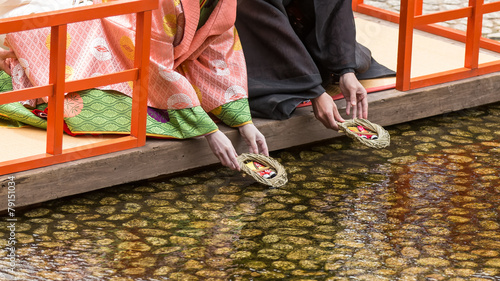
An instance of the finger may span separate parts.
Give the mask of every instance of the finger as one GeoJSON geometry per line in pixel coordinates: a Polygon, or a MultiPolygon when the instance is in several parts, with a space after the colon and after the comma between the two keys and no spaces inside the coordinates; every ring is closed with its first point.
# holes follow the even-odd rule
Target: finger
{"type": "Polygon", "coordinates": [[[269,152],[268,150],[267,143],[264,141],[258,141],[259,148],[259,152],[267,156],[269,156],[269,152]]]}
{"type": "Polygon", "coordinates": [[[238,170],[239,164],[238,166],[237,161],[235,157],[229,154],[221,152],[218,156],[218,157],[222,165],[229,168],[233,170],[238,170]]]}
{"type": "Polygon", "coordinates": [[[339,130],[339,127],[336,121],[342,122],[346,122],[345,121],[340,114],[337,109],[338,108],[334,108],[333,112],[334,116],[334,120],[332,120],[331,125],[332,128],[336,130],[339,130]]]}
{"type": "Polygon", "coordinates": [[[357,110],[357,106],[358,105],[354,104],[355,105],[349,104],[350,109],[351,107],[351,112],[346,112],[349,117],[350,115],[352,119],[355,119],[356,118],[357,110]]]}
{"type": "Polygon", "coordinates": [[[349,100],[346,98],[346,114],[349,115],[350,115],[351,104],[349,100]]]}
{"type": "Polygon", "coordinates": [[[218,154],[220,155],[216,155],[219,159],[220,163],[224,166],[229,168],[233,168],[231,166],[231,162],[229,160],[226,156],[225,154],[218,154]]]}
{"type": "Polygon", "coordinates": [[[237,159],[237,155],[235,151],[234,152],[234,156],[233,154],[230,158],[231,162],[233,168],[231,169],[238,171],[240,171],[240,167],[238,162],[237,159]]]}
{"type": "Polygon", "coordinates": [[[353,112],[352,113],[352,117],[353,119],[357,117],[357,98],[356,93],[351,93],[351,97],[350,100],[353,112]]]}
{"type": "Polygon", "coordinates": [[[231,167],[230,167],[231,169],[236,171],[240,171],[240,168],[238,163],[236,162],[238,161],[232,161],[231,163],[231,167]]]}
{"type": "Polygon", "coordinates": [[[247,144],[249,148],[249,152],[252,153],[253,153],[257,154],[258,152],[258,147],[256,141],[257,140],[247,140],[247,144]]]}
{"type": "Polygon", "coordinates": [[[358,118],[363,118],[363,104],[361,100],[357,105],[358,118]]]}
{"type": "Polygon", "coordinates": [[[341,115],[337,113],[339,112],[335,106],[333,106],[330,112],[328,112],[320,119],[322,123],[326,128],[331,129],[335,129],[336,131],[337,125],[335,120],[337,115],[341,115]]]}
{"type": "Polygon", "coordinates": [[[367,98],[364,98],[362,102],[363,108],[363,118],[366,119],[368,118],[368,103],[367,98]]]}

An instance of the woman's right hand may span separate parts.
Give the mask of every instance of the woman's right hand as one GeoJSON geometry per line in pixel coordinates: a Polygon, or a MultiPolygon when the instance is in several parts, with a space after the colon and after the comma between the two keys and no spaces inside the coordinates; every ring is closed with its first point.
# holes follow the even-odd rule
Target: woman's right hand
{"type": "Polygon", "coordinates": [[[210,147],[215,156],[218,158],[222,165],[227,167],[233,170],[239,171],[240,167],[237,160],[237,154],[235,149],[233,145],[227,136],[219,130],[215,132],[205,136],[206,140],[207,140],[210,147]]]}
{"type": "Polygon", "coordinates": [[[318,97],[311,100],[315,117],[328,129],[339,130],[337,122],[346,122],[341,116],[339,112],[335,103],[332,98],[329,94],[325,92],[318,97]]]}

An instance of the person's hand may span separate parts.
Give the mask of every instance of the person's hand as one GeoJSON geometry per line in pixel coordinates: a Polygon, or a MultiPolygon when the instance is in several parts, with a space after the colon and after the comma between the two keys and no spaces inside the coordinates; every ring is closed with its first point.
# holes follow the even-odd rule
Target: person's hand
{"type": "Polygon", "coordinates": [[[259,154],[259,153],[264,155],[269,156],[267,144],[264,135],[256,128],[254,124],[250,123],[242,126],[238,128],[241,135],[249,147],[251,153],[259,154]]]}
{"type": "Polygon", "coordinates": [[[340,77],[339,83],[340,89],[346,101],[346,111],[347,115],[350,115],[351,106],[352,108],[352,118],[362,118],[366,119],[368,115],[368,110],[367,91],[361,84],[356,77],[354,73],[346,73],[340,77]]]}
{"type": "Polygon", "coordinates": [[[5,71],[10,77],[11,75],[11,71],[8,63],[6,59],[10,58],[14,58],[16,57],[13,51],[11,50],[6,50],[2,48],[0,48],[0,70],[5,71]]]}
{"type": "Polygon", "coordinates": [[[315,117],[327,128],[330,129],[339,130],[337,123],[337,121],[342,122],[346,121],[341,117],[339,112],[335,103],[330,95],[325,92],[318,97],[311,100],[315,117]]]}
{"type": "Polygon", "coordinates": [[[239,171],[240,169],[239,165],[237,161],[237,154],[235,149],[228,137],[218,129],[217,131],[211,134],[205,136],[206,140],[207,140],[210,147],[215,156],[218,158],[222,165],[227,167],[233,170],[239,171]]]}

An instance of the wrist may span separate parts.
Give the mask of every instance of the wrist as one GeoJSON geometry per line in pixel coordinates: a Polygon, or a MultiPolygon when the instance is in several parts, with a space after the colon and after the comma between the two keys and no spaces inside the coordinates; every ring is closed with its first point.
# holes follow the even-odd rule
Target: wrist
{"type": "Polygon", "coordinates": [[[355,70],[351,68],[345,68],[338,72],[333,74],[333,83],[337,83],[339,82],[341,77],[346,74],[349,73],[355,73],[355,70]]]}
{"type": "Polygon", "coordinates": [[[353,73],[354,75],[355,71],[355,70],[351,68],[345,68],[347,69],[343,69],[339,74],[339,76],[342,76],[348,73],[353,73]]]}

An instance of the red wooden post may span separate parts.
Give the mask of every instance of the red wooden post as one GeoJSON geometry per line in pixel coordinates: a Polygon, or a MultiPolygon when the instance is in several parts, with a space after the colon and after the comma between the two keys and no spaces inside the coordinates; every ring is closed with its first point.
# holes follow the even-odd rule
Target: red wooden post
{"type": "Polygon", "coordinates": [[[469,0],[469,4],[472,8],[472,15],[468,18],[467,27],[466,40],[466,44],[465,59],[464,66],[468,68],[474,69],[478,68],[479,55],[480,45],[480,40],[482,33],[482,28],[483,14],[482,10],[483,0],[469,0]]]}
{"type": "Polygon", "coordinates": [[[51,96],[49,96],[48,106],[47,129],[47,148],[46,153],[54,155],[62,154],[63,131],[64,99],[66,50],[67,30],[67,25],[63,25],[55,26],[51,27],[50,59],[50,63],[49,84],[53,84],[53,91],[51,96]]]}
{"type": "Polygon", "coordinates": [[[131,135],[137,138],[138,146],[144,145],[146,141],[147,104],[149,69],[150,46],[151,30],[150,28],[151,24],[152,15],[151,11],[146,11],[137,14],[137,31],[135,41],[135,51],[134,68],[141,68],[137,79],[134,83],[134,88],[132,100],[131,132],[131,135]]]}
{"type": "Polygon", "coordinates": [[[353,0],[352,3],[352,9],[353,11],[357,11],[359,9],[357,9],[359,4],[363,4],[364,0],[353,0]]]}
{"type": "Polygon", "coordinates": [[[415,6],[415,0],[401,0],[401,12],[399,26],[398,53],[397,64],[396,89],[402,91],[406,91],[410,89],[411,69],[412,50],[415,6]]]}
{"type": "Polygon", "coordinates": [[[415,15],[418,16],[423,14],[423,0],[416,0],[415,3],[415,15]]]}

